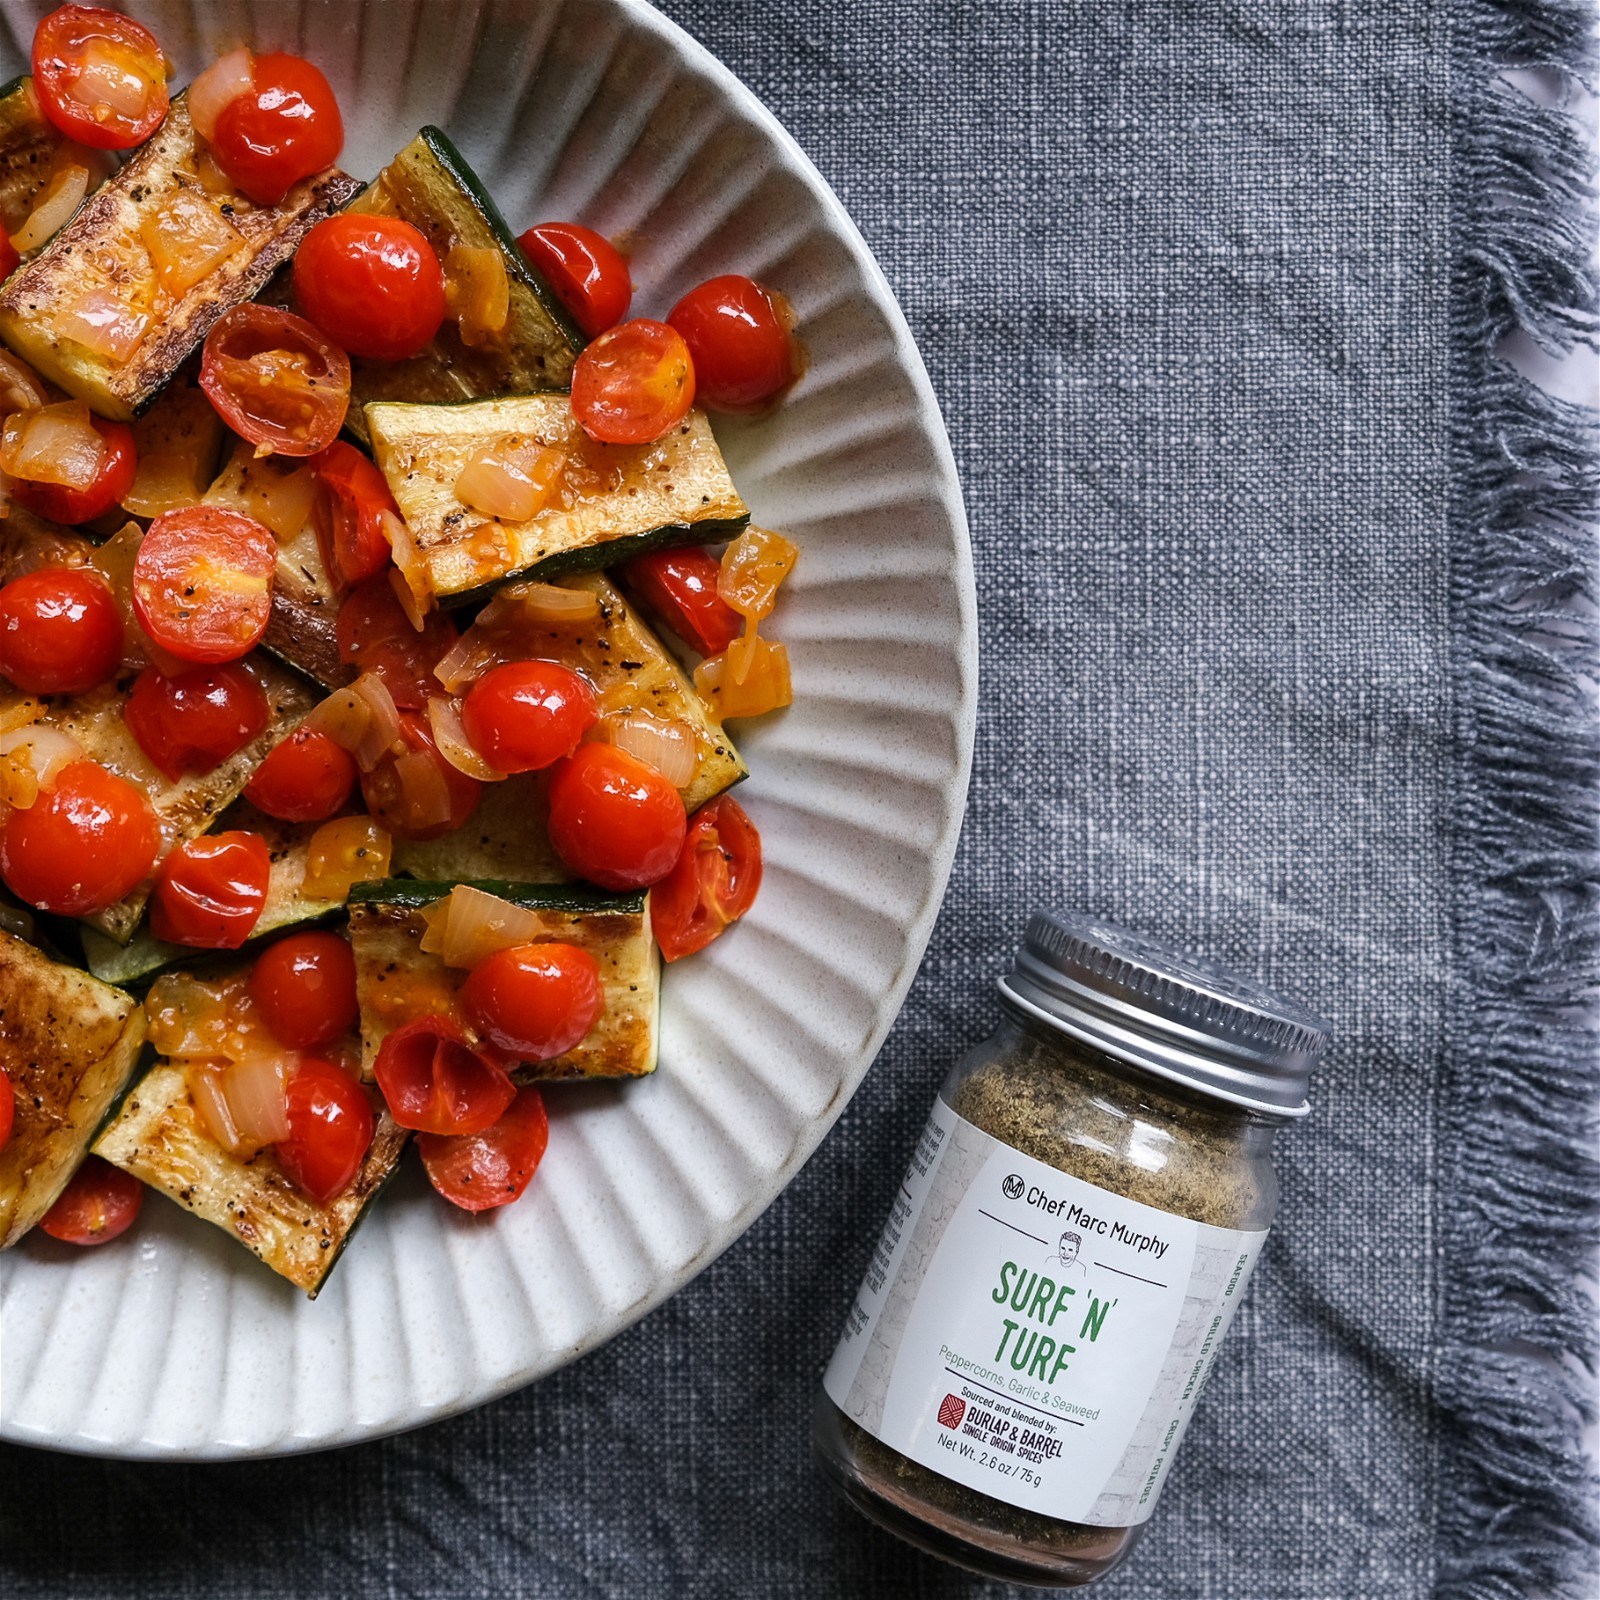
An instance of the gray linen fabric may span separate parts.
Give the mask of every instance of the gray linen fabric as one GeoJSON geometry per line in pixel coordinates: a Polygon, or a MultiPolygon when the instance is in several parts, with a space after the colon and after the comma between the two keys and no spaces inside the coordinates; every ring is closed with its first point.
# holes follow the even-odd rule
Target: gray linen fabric
{"type": "MultiPolygon", "coordinates": [[[[1460,624],[1474,454],[1461,429],[1485,370],[1462,354],[1505,293],[1461,316],[1463,142],[1473,139],[1470,30],[1499,28],[1511,10],[1431,0],[990,0],[989,4],[672,1],[665,7],[763,95],[836,187],[898,291],[944,407],[970,509],[981,611],[983,683],[970,811],[947,902],[905,1013],[862,1090],[801,1177],[747,1236],[678,1298],[604,1349],[523,1394],[424,1432],[320,1458],[213,1468],[108,1465],[0,1450],[0,1592],[25,1596],[764,1596],[978,1597],[1007,1592],[912,1553],[835,1501],[811,1466],[807,1423],[817,1381],[945,1064],[992,1023],[992,985],[1031,907],[1052,903],[1105,913],[1256,972],[1334,1019],[1338,1045],[1315,1087],[1313,1118],[1281,1140],[1281,1218],[1145,1544],[1103,1592],[1127,1600],[1321,1600],[1582,1593],[1580,1481],[1549,1489],[1561,1453],[1515,1452],[1557,1402],[1513,1365],[1524,1420],[1496,1413],[1505,1471],[1485,1486],[1450,1241],[1501,1226],[1459,1156],[1474,1146],[1462,1060],[1476,1048],[1471,932],[1491,909],[1458,834],[1485,752],[1463,719],[1476,661],[1460,624]]],[[[1547,1343],[1556,1299],[1534,1263],[1494,1281],[1535,1296],[1522,1320],[1486,1323],[1471,1339],[1547,1343]]],[[[1504,23],[1517,51],[1555,58],[1567,7],[1504,23]]]]}

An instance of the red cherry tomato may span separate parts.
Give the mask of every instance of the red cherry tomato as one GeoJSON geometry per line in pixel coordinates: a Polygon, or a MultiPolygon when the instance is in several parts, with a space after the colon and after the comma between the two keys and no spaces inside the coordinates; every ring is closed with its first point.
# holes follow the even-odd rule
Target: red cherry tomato
{"type": "Polygon", "coordinates": [[[324,733],[299,728],[271,750],[246,787],[244,797],[260,811],[279,820],[300,823],[327,820],[347,805],[359,774],[352,756],[324,733]]]}
{"type": "Polygon", "coordinates": [[[164,512],[155,518],[139,546],[133,567],[132,600],[136,620],[153,642],[181,660],[210,664],[232,661],[246,654],[260,641],[268,626],[278,549],[272,534],[258,522],[242,513],[213,506],[192,506],[164,512]]]}
{"type": "Polygon", "coordinates": [[[727,411],[747,411],[763,406],[792,382],[798,371],[797,353],[787,320],[769,291],[745,276],[727,275],[708,280],[689,292],[673,308],[666,319],[684,338],[693,360],[698,397],[704,406],[727,411]]]}
{"type": "Polygon", "coordinates": [[[469,1046],[455,1023],[439,1016],[426,1016],[408,1023],[384,1037],[374,1064],[374,1074],[396,1123],[421,1132],[453,1136],[481,1132],[503,1114],[516,1092],[503,1067],[469,1046]]]}
{"type": "Polygon", "coordinates": [[[584,733],[596,722],[598,713],[594,692],[587,680],[572,670],[552,661],[511,662],[494,668],[473,684],[462,705],[463,726],[472,745],[495,770],[507,774],[541,770],[576,749],[584,733]]]}
{"type": "Polygon", "coordinates": [[[416,227],[397,218],[341,212],[316,224],[301,242],[293,263],[295,295],[311,320],[334,335],[350,354],[374,360],[395,361],[418,355],[436,335],[447,311],[443,274],[432,245],[416,227]]]}
{"type": "Polygon", "coordinates": [[[573,414],[591,438],[603,442],[633,444],[651,442],[674,428],[688,412],[696,395],[696,375],[687,345],[677,331],[660,321],[632,319],[604,332],[583,350],[573,368],[571,400],[573,414]]]}
{"type": "Polygon", "coordinates": [[[9,1141],[13,1130],[15,1110],[15,1092],[10,1078],[4,1067],[0,1067],[0,1150],[3,1150],[9,1141]]]}
{"type": "Polygon", "coordinates": [[[82,1246],[100,1245],[119,1237],[131,1227],[141,1211],[144,1187],[139,1179],[94,1155],[88,1155],[39,1224],[43,1232],[60,1241],[82,1246]]]}
{"type": "Polygon", "coordinates": [[[0,224],[0,281],[9,276],[20,263],[21,257],[11,241],[10,233],[0,224]]]}
{"type": "Polygon", "coordinates": [[[271,714],[269,699],[254,674],[242,663],[229,663],[216,667],[197,668],[168,678],[153,666],[142,671],[123,709],[123,719],[146,755],[167,778],[177,782],[184,774],[206,775],[255,739],[265,729],[271,714]]]}
{"type": "Polygon", "coordinates": [[[309,1049],[328,1044],[352,1028],[358,1015],[355,961],[349,944],[335,933],[315,931],[290,935],[271,945],[257,960],[250,979],[250,993],[275,1039],[295,1049],[309,1049]]]}
{"type": "Polygon", "coordinates": [[[548,1121],[541,1093],[532,1085],[519,1089],[509,1108],[491,1127],[478,1134],[454,1138],[419,1133],[417,1143],[429,1181],[442,1197],[464,1210],[476,1212],[507,1204],[519,1198],[526,1190],[544,1154],[548,1140],[548,1121]]]}
{"type": "Polygon", "coordinates": [[[65,525],[76,525],[91,521],[120,504],[132,488],[137,468],[137,456],[133,432],[129,426],[92,416],[89,421],[101,438],[105,448],[100,470],[93,484],[81,491],[61,485],[15,477],[12,482],[13,499],[37,516],[65,525]]]}
{"type": "Polygon", "coordinates": [[[587,337],[592,338],[621,321],[626,316],[633,288],[626,260],[603,235],[576,223],[552,222],[533,226],[518,237],[519,247],[587,337]]]}
{"type": "Polygon", "coordinates": [[[508,1056],[534,1062],[552,1059],[574,1048],[589,1032],[601,1012],[603,998],[598,964],[588,951],[570,944],[551,942],[519,946],[494,953],[473,969],[460,992],[460,1004],[478,1034],[508,1056]]]}
{"type": "Polygon", "coordinates": [[[342,119],[334,93],[320,70],[300,57],[276,52],[254,57],[252,88],[229,103],[216,119],[211,153],[232,183],[258,206],[276,206],[295,184],[324,170],[336,160],[345,141],[342,119]]]}
{"type": "Polygon", "coordinates": [[[333,442],[343,424],[349,403],[351,379],[349,357],[309,321],[277,308],[251,303],[234,306],[214,324],[203,345],[200,385],[224,422],[248,443],[293,457],[314,456],[333,442]]]}
{"type": "Polygon", "coordinates": [[[286,1108],[290,1134],[274,1146],[278,1163],[289,1179],[320,1204],[326,1204],[349,1187],[358,1174],[372,1142],[376,1121],[369,1095],[351,1075],[332,1062],[313,1056],[302,1059],[287,1084],[286,1108]]]}
{"type": "Polygon", "coordinates": [[[616,747],[591,742],[555,766],[549,792],[549,837],[556,851],[571,869],[590,882],[615,890],[635,889],[653,884],[669,872],[677,860],[686,832],[685,810],[678,792],[658,771],[616,747]]]}
{"type": "Polygon", "coordinates": [[[44,568],[18,578],[0,589],[0,674],[29,694],[80,694],[116,675],[124,649],[120,609],[109,587],[99,575],[86,569],[44,568]]]}
{"type": "Polygon", "coordinates": [[[391,563],[391,547],[383,529],[383,513],[400,516],[382,473],[363,453],[341,440],[335,440],[318,460],[314,518],[324,560],[339,589],[345,590],[386,571],[391,563]]]}
{"type": "Polygon", "coordinates": [[[52,791],[42,792],[31,807],[11,813],[0,836],[0,876],[18,897],[40,909],[78,918],[95,914],[128,895],[150,873],[162,843],[159,825],[147,798],[137,789],[93,761],[77,761],[63,768],[52,791]]]}
{"type": "Polygon", "coordinates": [[[266,902],[272,860],[262,836],[245,831],[225,831],[199,837],[171,850],[158,871],[150,909],[150,929],[157,939],[195,949],[238,949],[254,930],[266,902]]]}
{"type": "Polygon", "coordinates": [[[421,633],[413,628],[386,577],[378,577],[359,585],[342,603],[337,621],[337,639],[341,660],[359,672],[373,671],[382,679],[401,709],[424,710],[429,697],[443,692],[432,669],[459,637],[454,621],[438,610],[428,613],[421,633]]]}
{"type": "Polygon", "coordinates": [[[743,631],[743,618],[721,599],[717,586],[721,568],[720,559],[706,547],[671,547],[637,557],[620,568],[624,582],[652,615],[705,657],[719,653],[743,631]]]}
{"type": "Polygon", "coordinates": [[[744,915],[753,903],[761,881],[762,867],[759,834],[744,811],[731,796],[721,795],[701,808],[690,822],[682,850],[672,870],[652,888],[649,904],[653,931],[664,956],[670,962],[705,947],[729,924],[744,915]]]}
{"type": "Polygon", "coordinates": [[[401,740],[406,749],[398,756],[388,752],[370,772],[361,775],[362,792],[369,815],[395,837],[418,841],[436,838],[463,826],[475,811],[484,786],[452,765],[438,752],[427,717],[408,709],[400,712],[401,740]]]}
{"type": "Polygon", "coordinates": [[[97,149],[127,149],[146,140],[166,115],[169,103],[165,65],[159,43],[147,29],[125,16],[98,7],[64,6],[45,17],[33,35],[32,70],[41,108],[48,120],[71,139],[97,149]]]}

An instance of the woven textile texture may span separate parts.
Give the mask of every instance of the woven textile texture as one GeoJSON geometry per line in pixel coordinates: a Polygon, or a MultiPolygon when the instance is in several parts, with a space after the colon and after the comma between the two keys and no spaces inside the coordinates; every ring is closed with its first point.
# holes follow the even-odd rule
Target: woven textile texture
{"type": "Polygon", "coordinates": [[[317,1458],[213,1467],[116,1465],[0,1449],[0,1594],[101,1597],[853,1597],[953,1600],[1007,1592],[903,1548],[833,1499],[811,1464],[807,1420],[819,1377],[945,1064],[992,1025],[994,983],[1031,907],[1058,903],[1114,917],[1256,973],[1333,1019],[1338,1044],[1314,1088],[1314,1115],[1280,1141],[1281,1217],[1145,1543],[1103,1591],[1110,1600],[1483,1600],[1592,1594],[1589,1488],[1571,1439],[1574,1386],[1528,1352],[1587,1352],[1586,1309],[1566,1286],[1593,1227],[1583,1115],[1593,1088],[1590,1044],[1566,1011],[1592,961],[1591,747],[1560,644],[1520,633],[1520,596],[1564,597],[1589,582],[1572,526],[1592,505],[1592,436],[1492,361],[1493,343],[1519,322],[1556,347],[1583,333],[1583,156],[1567,123],[1494,87],[1495,63],[1573,64],[1585,8],[1432,0],[791,0],[672,0],[664,7],[760,93],[837,188],[898,292],[939,393],[965,483],[980,591],[983,679],[969,819],[926,967],[865,1086],[801,1176],[755,1228],[686,1291],[607,1347],[522,1394],[426,1431],[317,1458]]]}

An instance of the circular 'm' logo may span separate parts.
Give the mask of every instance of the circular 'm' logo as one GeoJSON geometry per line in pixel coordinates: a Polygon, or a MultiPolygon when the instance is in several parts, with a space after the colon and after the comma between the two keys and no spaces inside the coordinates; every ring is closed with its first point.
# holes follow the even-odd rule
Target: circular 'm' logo
{"type": "Polygon", "coordinates": [[[1006,1197],[1013,1200],[1021,1198],[1024,1194],[1026,1185],[1022,1177],[1012,1174],[1005,1179],[1002,1186],[1003,1192],[1006,1197]]]}

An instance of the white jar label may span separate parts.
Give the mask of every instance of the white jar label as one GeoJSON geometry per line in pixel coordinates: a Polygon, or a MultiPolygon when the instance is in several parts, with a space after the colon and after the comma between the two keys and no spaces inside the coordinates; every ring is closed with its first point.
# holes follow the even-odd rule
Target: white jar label
{"type": "Polygon", "coordinates": [[[940,1098],[921,1137],[823,1384],[844,1415],[889,1446],[946,1477],[1014,1506],[1081,1524],[1124,1527],[1148,1518],[1266,1235],[1211,1227],[1114,1195],[1022,1154],[958,1116],[940,1098]]]}

